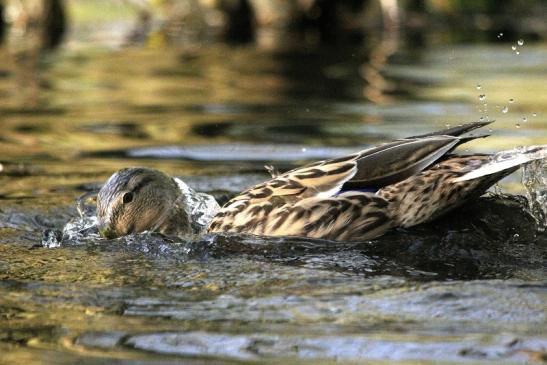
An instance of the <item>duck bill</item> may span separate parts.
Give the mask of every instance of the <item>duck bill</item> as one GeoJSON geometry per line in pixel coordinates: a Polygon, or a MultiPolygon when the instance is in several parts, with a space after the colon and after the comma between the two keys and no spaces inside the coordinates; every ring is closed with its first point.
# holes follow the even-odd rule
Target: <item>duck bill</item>
{"type": "Polygon", "coordinates": [[[111,229],[108,225],[100,224],[99,223],[98,228],[99,234],[103,237],[107,239],[113,239],[118,237],[118,236],[115,231],[111,229]]]}

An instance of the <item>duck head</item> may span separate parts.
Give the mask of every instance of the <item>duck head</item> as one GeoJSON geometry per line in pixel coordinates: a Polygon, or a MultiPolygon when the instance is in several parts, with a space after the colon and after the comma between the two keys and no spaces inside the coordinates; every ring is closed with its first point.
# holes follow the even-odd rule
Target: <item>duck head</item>
{"type": "Polygon", "coordinates": [[[169,176],[157,170],[146,168],[125,168],[114,173],[107,181],[100,190],[97,197],[97,212],[99,233],[106,238],[115,238],[133,233],[148,231],[155,231],[166,234],[171,234],[175,229],[177,234],[191,233],[190,223],[184,201],[181,197],[181,191],[175,180],[169,176]]]}

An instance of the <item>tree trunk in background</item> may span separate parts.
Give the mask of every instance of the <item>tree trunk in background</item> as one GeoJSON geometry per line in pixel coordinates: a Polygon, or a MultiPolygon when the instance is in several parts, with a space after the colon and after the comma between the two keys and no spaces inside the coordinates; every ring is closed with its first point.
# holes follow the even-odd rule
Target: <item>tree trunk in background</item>
{"type": "Polygon", "coordinates": [[[255,17],[254,10],[248,0],[222,0],[220,3],[220,8],[225,14],[227,20],[224,38],[227,42],[234,43],[246,43],[254,41],[255,37],[255,17]]]}
{"type": "Polygon", "coordinates": [[[66,17],[64,8],[61,0],[44,0],[44,28],[43,47],[47,49],[54,48],[60,44],[66,31],[66,17]]]}
{"type": "Polygon", "coordinates": [[[4,19],[4,6],[1,2],[0,4],[0,45],[3,43],[5,30],[6,25],[4,19]]]}

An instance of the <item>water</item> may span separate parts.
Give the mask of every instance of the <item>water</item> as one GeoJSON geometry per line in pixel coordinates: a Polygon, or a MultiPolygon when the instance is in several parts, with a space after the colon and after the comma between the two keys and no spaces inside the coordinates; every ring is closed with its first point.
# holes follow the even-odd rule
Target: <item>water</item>
{"type": "MultiPolygon", "coordinates": [[[[512,103],[511,110],[491,111],[491,137],[465,145],[470,151],[488,152],[547,142],[546,99],[547,47],[527,41],[526,49],[517,60],[506,45],[448,45],[432,42],[424,48],[386,40],[370,44],[370,54],[360,48],[277,50],[212,46],[199,49],[116,49],[69,44],[64,50],[41,60],[38,71],[15,65],[4,49],[0,54],[0,92],[1,148],[0,195],[0,362],[12,364],[80,363],[203,363],[210,360],[222,364],[247,360],[264,363],[287,361],[297,363],[374,361],[460,363],[521,363],[546,356],[547,238],[520,198],[489,197],[431,225],[393,232],[375,241],[352,244],[313,240],[222,235],[212,235],[193,241],[143,234],[110,241],[99,239],[93,228],[92,195],[113,171],[123,167],[145,165],[181,178],[193,189],[211,194],[222,203],[241,190],[270,176],[264,165],[283,171],[309,160],[343,154],[376,143],[480,119],[475,87],[479,83],[493,105],[512,103]],[[533,110],[538,115],[516,130],[515,121],[533,110]],[[371,64],[369,54],[386,57],[384,64],[371,64]],[[80,220],[76,200],[87,193],[78,209],[87,220],[80,220]],[[74,226],[60,233],[68,221],[74,226]]],[[[500,184],[505,192],[526,193],[517,175],[500,184]]]]}
{"type": "Polygon", "coordinates": [[[547,226],[547,172],[546,170],[547,166],[543,163],[536,161],[525,166],[523,176],[523,185],[525,186],[528,199],[530,211],[532,212],[538,223],[540,230],[544,231],[547,226]]]}

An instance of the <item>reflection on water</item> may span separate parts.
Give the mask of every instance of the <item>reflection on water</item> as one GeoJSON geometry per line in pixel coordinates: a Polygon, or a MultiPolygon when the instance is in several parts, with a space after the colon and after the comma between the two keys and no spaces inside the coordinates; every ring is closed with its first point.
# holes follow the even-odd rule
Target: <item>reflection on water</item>
{"type": "MultiPolygon", "coordinates": [[[[95,191],[115,169],[142,164],[182,178],[195,190],[211,193],[221,202],[246,187],[267,178],[266,163],[282,170],[312,159],[334,156],[371,144],[484,118],[496,119],[490,136],[467,148],[484,152],[547,142],[545,118],[547,114],[547,47],[527,43],[518,56],[504,45],[410,47],[389,36],[365,53],[362,48],[278,50],[272,51],[216,46],[197,50],[101,49],[68,49],[38,61],[39,75],[11,62],[0,62],[0,205],[0,348],[7,363],[75,363],[132,362],[170,364],[189,354],[214,356],[220,364],[243,358],[275,363],[278,355],[304,360],[320,356],[326,362],[372,359],[513,363],[542,358],[547,348],[545,306],[547,300],[546,239],[518,199],[487,198],[431,225],[392,233],[374,241],[348,245],[324,241],[215,235],[193,243],[147,233],[111,241],[97,239],[89,232],[68,238],[53,250],[41,247],[43,237],[59,243],[58,229],[78,215],[74,200],[84,193],[95,191]],[[19,77],[36,76],[34,103],[29,101],[19,77]],[[486,94],[487,106],[477,98],[486,94]]],[[[510,192],[524,192],[516,176],[501,185],[510,192]]],[[[184,359],[191,363],[205,362],[198,357],[184,359]]]]}

